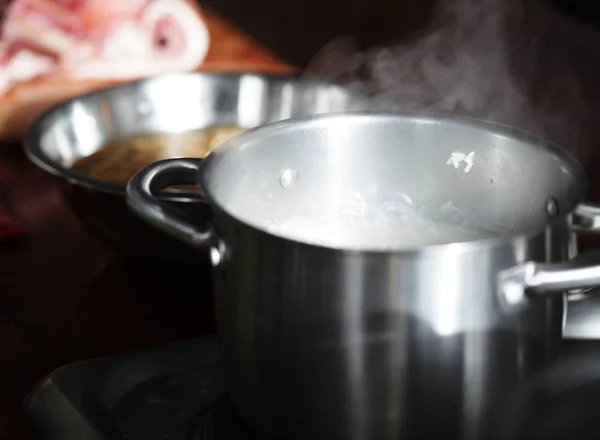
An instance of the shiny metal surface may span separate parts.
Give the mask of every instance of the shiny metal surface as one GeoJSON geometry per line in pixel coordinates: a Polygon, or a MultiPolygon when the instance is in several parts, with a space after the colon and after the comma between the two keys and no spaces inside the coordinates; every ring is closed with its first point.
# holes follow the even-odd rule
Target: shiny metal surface
{"type": "Polygon", "coordinates": [[[600,340],[600,290],[594,289],[579,297],[574,300],[570,300],[568,304],[567,319],[563,334],[564,339],[572,340],[593,341],[600,340]]]}
{"type": "MultiPolygon", "coordinates": [[[[69,169],[76,160],[96,152],[111,140],[142,133],[180,132],[199,129],[218,123],[235,123],[247,128],[286,118],[365,107],[365,99],[351,91],[336,85],[308,78],[247,73],[242,74],[212,73],[188,73],[167,75],[97,91],[59,104],[39,117],[28,130],[25,140],[26,153],[32,161],[61,180],[65,195],[83,222],[112,246],[128,257],[156,260],[162,270],[168,265],[179,269],[190,266],[197,267],[197,255],[167,234],[158,233],[131,213],[124,204],[125,185],[103,182],[69,169]]],[[[196,194],[162,194],[162,199],[198,217],[209,217],[209,211],[196,194]]]]}
{"type": "MultiPolygon", "coordinates": [[[[576,258],[566,263],[554,263],[526,262],[503,272],[500,277],[500,291],[506,301],[517,307],[526,305],[532,296],[561,295],[567,290],[574,288],[585,289],[596,287],[600,285],[600,251],[595,251],[576,258]]],[[[595,205],[580,203],[571,215],[572,230],[580,232],[599,232],[600,208],[595,205]]]]}
{"type": "MultiPolygon", "coordinates": [[[[507,308],[499,274],[526,262],[560,263],[574,256],[574,237],[570,216],[585,196],[585,178],[579,164],[560,148],[519,131],[479,121],[447,116],[381,113],[322,116],[278,123],[235,137],[203,160],[174,159],[150,165],[130,181],[127,193],[129,206],[148,222],[210,254],[215,270],[215,302],[224,369],[233,399],[244,419],[264,438],[300,439],[304,438],[395,439],[448,438],[470,440],[492,437],[495,406],[501,405],[524,380],[552,363],[557,354],[564,322],[565,295],[532,296],[526,307],[507,308]],[[359,243],[345,217],[330,207],[350,198],[355,191],[361,191],[368,207],[382,210],[394,195],[408,196],[415,210],[408,213],[428,216],[439,224],[473,227],[479,232],[470,241],[447,243],[451,236],[422,237],[432,245],[403,247],[390,235],[393,246],[381,246],[378,236],[364,235],[359,243]],[[211,224],[181,215],[153,196],[161,188],[186,181],[195,174],[214,212],[211,224]],[[341,225],[333,237],[325,235],[313,221],[321,211],[341,225]],[[301,228],[272,228],[268,220],[300,215],[301,228]],[[467,173],[465,163],[453,164],[456,151],[475,159],[467,173]],[[281,180],[282,170],[294,169],[294,178],[281,180]]],[[[407,218],[391,216],[398,226],[392,234],[404,233],[407,218]]]]}

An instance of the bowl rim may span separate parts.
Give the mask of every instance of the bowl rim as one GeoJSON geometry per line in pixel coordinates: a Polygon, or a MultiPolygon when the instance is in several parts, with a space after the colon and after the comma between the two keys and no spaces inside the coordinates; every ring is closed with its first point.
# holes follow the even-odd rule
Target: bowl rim
{"type": "MultiPolygon", "coordinates": [[[[327,87],[335,87],[364,98],[368,97],[357,89],[324,79],[299,72],[287,73],[272,73],[256,71],[244,71],[240,72],[230,71],[217,72],[209,71],[168,73],[126,82],[93,90],[67,99],[54,104],[43,111],[28,125],[23,140],[24,151],[28,159],[37,166],[47,172],[72,184],[94,190],[121,196],[125,196],[127,185],[93,178],[84,173],[78,172],[50,158],[44,151],[41,145],[41,140],[48,129],[61,115],[65,110],[78,102],[106,97],[125,91],[131,91],[149,84],[167,81],[175,81],[192,77],[235,78],[240,79],[246,77],[258,77],[264,80],[273,82],[295,82],[327,87]]],[[[180,190],[161,191],[161,199],[183,201],[193,201],[204,200],[204,197],[192,192],[180,190]]]]}

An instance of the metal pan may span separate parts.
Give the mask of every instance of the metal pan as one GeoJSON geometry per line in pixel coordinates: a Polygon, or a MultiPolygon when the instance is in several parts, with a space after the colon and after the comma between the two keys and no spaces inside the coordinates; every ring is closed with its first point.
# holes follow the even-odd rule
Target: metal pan
{"type": "MultiPolygon", "coordinates": [[[[125,185],[102,181],[74,171],[71,167],[78,159],[91,155],[113,140],[143,133],[179,133],[223,123],[249,128],[269,122],[301,116],[363,108],[368,105],[365,98],[358,93],[327,82],[309,78],[248,73],[190,73],[167,75],[100,90],[56,105],[34,121],[24,138],[27,156],[37,165],[58,177],[67,199],[82,221],[94,232],[122,254],[130,258],[142,259],[151,264],[157,263],[160,269],[174,268],[187,270],[190,265],[196,268],[198,256],[174,239],[149,227],[125,207],[125,185]]],[[[181,193],[169,192],[161,195],[164,201],[200,218],[209,217],[209,211],[197,193],[181,193]]]]}

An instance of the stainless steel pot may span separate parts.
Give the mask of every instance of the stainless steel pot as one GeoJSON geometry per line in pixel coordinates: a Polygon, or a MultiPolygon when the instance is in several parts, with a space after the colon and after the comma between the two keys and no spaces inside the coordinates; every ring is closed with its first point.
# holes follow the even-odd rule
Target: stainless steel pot
{"type": "Polygon", "coordinates": [[[154,163],[131,180],[127,190],[128,203],[144,220],[211,255],[215,276],[216,313],[226,376],[233,399],[245,420],[264,438],[308,439],[488,438],[493,411],[522,381],[550,364],[556,357],[564,323],[565,291],[600,284],[600,258],[575,257],[575,231],[597,229],[600,208],[584,203],[585,177],[581,166],[565,151],[547,142],[511,128],[475,120],[436,115],[365,113],[321,116],[272,124],[240,135],[201,160],[177,159],[154,163]],[[156,198],[157,191],[169,185],[198,183],[213,209],[213,222],[203,222],[176,210],[156,198]]]}

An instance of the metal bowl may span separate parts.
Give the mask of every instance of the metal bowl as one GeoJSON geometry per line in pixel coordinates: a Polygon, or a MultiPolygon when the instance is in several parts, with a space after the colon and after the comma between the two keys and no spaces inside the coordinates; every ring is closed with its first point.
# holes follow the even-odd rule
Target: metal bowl
{"type": "MultiPolygon", "coordinates": [[[[301,77],[257,74],[190,73],[166,75],[101,90],[60,103],[44,113],[33,122],[24,138],[27,156],[36,164],[59,178],[66,197],[84,224],[105,240],[124,256],[160,264],[161,268],[189,269],[190,265],[196,267],[198,255],[175,240],[151,227],[129,211],[125,204],[125,185],[103,182],[70,169],[74,162],[97,151],[109,141],[138,134],[155,133],[178,133],[202,128],[217,124],[234,124],[249,128],[278,120],[320,113],[369,108],[368,101],[363,95],[330,83],[301,77]]],[[[162,195],[168,202],[177,205],[197,217],[211,215],[199,194],[169,192],[162,195]]]]}

